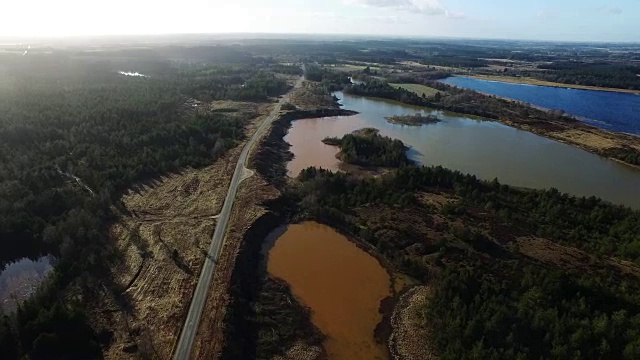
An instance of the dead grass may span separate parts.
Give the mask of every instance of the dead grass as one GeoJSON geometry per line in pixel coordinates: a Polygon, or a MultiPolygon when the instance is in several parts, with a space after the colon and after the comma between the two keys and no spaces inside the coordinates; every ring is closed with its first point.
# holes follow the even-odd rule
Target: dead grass
{"type": "Polygon", "coordinates": [[[448,194],[443,193],[427,192],[419,192],[416,197],[420,203],[428,205],[433,206],[437,209],[440,209],[446,204],[452,203],[456,200],[448,194]]]}
{"type": "Polygon", "coordinates": [[[123,289],[122,294],[104,294],[103,303],[96,306],[101,312],[95,314],[96,323],[113,331],[113,341],[105,351],[105,359],[123,359],[150,356],[156,358],[170,358],[182,326],[182,322],[188,308],[191,293],[196,283],[215,224],[214,217],[220,210],[240,148],[236,148],[211,166],[199,170],[189,169],[180,174],[174,174],[142,186],[123,197],[121,202],[125,212],[120,221],[111,227],[110,233],[116,247],[123,255],[123,259],[113,265],[113,281],[123,289]],[[118,297],[124,299],[125,305],[118,297]]]}
{"type": "Polygon", "coordinates": [[[426,321],[424,312],[429,300],[433,295],[433,289],[428,286],[415,286],[402,296],[396,306],[391,320],[393,329],[391,337],[389,341],[392,358],[396,360],[411,360],[415,359],[428,360],[433,360],[438,359],[434,345],[429,342],[431,335],[431,330],[426,321]]]}
{"type": "Polygon", "coordinates": [[[226,100],[217,100],[209,103],[206,106],[209,111],[225,113],[241,113],[246,114],[257,113],[261,112],[261,104],[254,103],[250,102],[245,102],[226,100]]]}
{"type": "MultiPolygon", "coordinates": [[[[92,316],[96,327],[109,329],[113,335],[111,342],[104,352],[106,359],[156,358],[169,359],[180,334],[196,283],[215,228],[215,217],[220,211],[243,144],[239,144],[212,165],[202,169],[186,169],[178,174],[172,174],[138,186],[121,199],[121,220],[110,228],[110,234],[116,248],[122,255],[121,259],[112,265],[113,281],[123,290],[119,295],[105,291],[92,316]]],[[[227,102],[212,102],[211,107],[225,110],[234,108],[238,111],[267,114],[273,105],[227,102]]],[[[247,134],[252,134],[263,119],[264,115],[253,120],[246,128],[247,134]]]]}
{"type": "Polygon", "coordinates": [[[304,81],[302,86],[292,94],[290,103],[295,106],[300,110],[313,110],[327,108],[336,108],[337,106],[334,101],[332,96],[326,93],[320,84],[308,81],[304,81]]]}
{"type": "Polygon", "coordinates": [[[379,64],[369,63],[371,64],[363,63],[361,64],[343,64],[335,66],[331,66],[329,67],[331,70],[344,71],[346,72],[361,71],[367,68],[368,67],[372,70],[380,70],[379,64]]]}
{"type": "Polygon", "coordinates": [[[399,64],[415,68],[431,68],[444,71],[456,72],[460,72],[462,70],[461,69],[453,67],[446,66],[442,66],[427,64],[423,64],[413,61],[404,61],[399,64]]]}
{"type": "Polygon", "coordinates": [[[597,149],[603,150],[619,146],[618,141],[606,137],[601,134],[597,134],[586,132],[582,130],[571,129],[569,130],[554,133],[554,137],[563,140],[573,143],[577,143],[582,144],[593,147],[597,149]]]}
{"type": "Polygon", "coordinates": [[[529,122],[520,120],[514,121],[507,118],[498,120],[503,124],[527,131],[559,141],[571,145],[576,146],[590,152],[601,155],[609,150],[624,148],[631,148],[640,151],[640,136],[617,132],[609,131],[597,128],[578,121],[570,122],[561,119],[542,122],[529,122]]]}
{"type": "Polygon", "coordinates": [[[231,215],[229,228],[218,264],[219,270],[215,272],[213,282],[207,300],[194,345],[194,350],[192,354],[194,359],[217,359],[224,345],[224,323],[226,307],[229,303],[228,289],[230,284],[231,275],[240,246],[244,234],[254,221],[268,211],[260,204],[267,200],[274,199],[280,194],[277,190],[266,183],[263,179],[256,175],[246,180],[242,183],[231,215]]]}
{"type": "Polygon", "coordinates": [[[608,257],[599,258],[575,247],[567,246],[559,244],[547,239],[534,237],[521,237],[516,239],[516,243],[512,248],[525,255],[535,259],[545,264],[570,271],[577,272],[591,272],[596,271],[600,268],[611,268],[622,274],[626,274],[636,276],[640,276],[640,267],[631,262],[608,257]]]}
{"type": "MultiPolygon", "coordinates": [[[[218,359],[223,348],[225,340],[224,335],[226,309],[230,301],[229,292],[231,277],[244,234],[255,221],[268,211],[261,205],[266,201],[277,198],[281,193],[250,169],[251,177],[247,172],[239,188],[229,222],[229,226],[209,291],[193,346],[192,359],[218,359]]],[[[247,134],[253,134],[263,118],[259,118],[247,130],[247,134]]],[[[264,108],[262,114],[269,114],[268,108],[264,108]]]]}
{"type": "Polygon", "coordinates": [[[404,89],[412,92],[419,96],[422,96],[423,94],[427,97],[434,96],[437,92],[438,94],[438,90],[424,85],[418,84],[390,84],[392,83],[388,84],[396,88],[402,88],[404,89]]]}
{"type": "MultiPolygon", "coordinates": [[[[226,310],[230,302],[229,289],[232,274],[242,241],[246,232],[254,222],[269,211],[263,205],[266,201],[276,199],[281,193],[256,173],[241,184],[231,216],[228,230],[218,263],[218,267],[214,275],[194,344],[192,358],[197,359],[218,359],[224,346],[225,322],[226,310]]],[[[327,95],[318,83],[306,82],[291,95],[290,102],[301,110],[313,110],[321,108],[332,108],[336,107],[332,97],[327,95]]],[[[322,356],[322,349],[313,347],[301,346],[302,342],[287,351],[285,358],[319,360],[322,356]]]]}
{"type": "Polygon", "coordinates": [[[311,346],[307,344],[302,341],[298,341],[300,342],[295,343],[291,348],[287,350],[284,356],[277,356],[272,359],[274,360],[319,360],[325,358],[324,353],[322,348],[318,346],[311,346]]]}

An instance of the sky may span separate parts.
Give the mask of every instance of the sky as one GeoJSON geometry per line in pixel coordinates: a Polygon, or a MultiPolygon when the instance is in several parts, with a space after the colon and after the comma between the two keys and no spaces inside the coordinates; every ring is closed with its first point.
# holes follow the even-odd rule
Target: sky
{"type": "Polygon", "coordinates": [[[172,0],[0,0],[0,37],[67,36],[190,33],[273,33],[367,35],[426,37],[444,37],[579,41],[629,41],[640,42],[640,0],[363,0],[172,0]]]}

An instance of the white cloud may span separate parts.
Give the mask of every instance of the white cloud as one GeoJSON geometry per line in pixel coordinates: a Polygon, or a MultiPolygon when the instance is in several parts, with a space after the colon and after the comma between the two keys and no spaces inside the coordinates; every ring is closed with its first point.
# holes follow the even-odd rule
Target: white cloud
{"type": "Polygon", "coordinates": [[[568,12],[563,9],[557,7],[551,8],[546,8],[537,12],[536,15],[539,18],[555,18],[560,17],[581,16],[587,14],[599,14],[609,16],[615,16],[623,14],[623,9],[616,7],[609,7],[603,6],[601,7],[578,8],[568,12]]]}
{"type": "Polygon", "coordinates": [[[434,16],[441,15],[453,18],[463,18],[466,16],[461,13],[450,12],[440,1],[436,0],[345,0],[347,3],[356,4],[373,7],[392,9],[400,10],[434,16]]]}

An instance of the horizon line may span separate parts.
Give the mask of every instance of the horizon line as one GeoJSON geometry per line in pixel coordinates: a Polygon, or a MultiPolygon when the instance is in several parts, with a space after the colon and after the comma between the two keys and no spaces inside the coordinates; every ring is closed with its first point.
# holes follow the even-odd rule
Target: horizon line
{"type": "Polygon", "coordinates": [[[377,34],[355,33],[351,34],[337,33],[315,33],[261,32],[188,32],[184,33],[160,33],[98,34],[36,35],[0,35],[0,45],[18,45],[24,43],[46,41],[85,40],[99,40],[123,38],[129,39],[136,38],[156,38],[182,36],[186,37],[201,36],[207,36],[218,37],[220,41],[226,38],[249,40],[257,39],[290,40],[300,39],[305,40],[312,38],[327,38],[317,40],[332,40],[330,38],[368,40],[378,40],[382,39],[391,40],[431,40],[484,41],[512,41],[546,43],[571,43],[594,44],[640,44],[639,40],[562,40],[494,37],[479,37],[420,35],[377,34]],[[1,44],[4,42],[18,42],[13,44],[1,44]]]}

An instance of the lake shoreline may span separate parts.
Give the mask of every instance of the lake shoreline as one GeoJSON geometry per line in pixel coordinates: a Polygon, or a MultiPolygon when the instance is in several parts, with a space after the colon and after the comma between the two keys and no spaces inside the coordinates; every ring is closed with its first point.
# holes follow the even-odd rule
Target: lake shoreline
{"type": "MultiPolygon", "coordinates": [[[[515,118],[483,118],[487,120],[497,121],[502,124],[539,135],[566,144],[574,146],[589,152],[631,167],[640,170],[640,163],[633,163],[609,155],[613,152],[623,152],[627,154],[640,154],[640,136],[632,133],[604,129],[583,121],[602,121],[566,112],[557,119],[551,119],[543,121],[531,122],[525,119],[515,118]],[[574,117],[575,121],[571,121],[564,114],[574,117]]],[[[548,112],[554,110],[545,107],[521,100],[494,94],[471,88],[440,81],[444,84],[465,89],[513,103],[548,112]]],[[[456,76],[460,78],[476,78],[468,76],[456,76]]],[[[489,81],[485,79],[477,79],[475,80],[489,81]]]]}
{"type": "Polygon", "coordinates": [[[600,91],[618,93],[622,93],[640,95],[640,90],[613,88],[601,87],[585,85],[569,84],[545,81],[532,78],[528,78],[504,76],[483,75],[480,74],[476,75],[452,75],[458,77],[474,78],[474,79],[491,81],[502,82],[513,84],[529,85],[536,86],[543,86],[570,89],[581,90],[600,91]]]}
{"type": "MultiPolygon", "coordinates": [[[[468,118],[433,109],[424,110],[424,114],[431,114],[441,118],[443,122],[417,127],[408,127],[389,123],[384,117],[394,115],[409,115],[421,110],[411,106],[405,107],[400,103],[390,102],[335,92],[345,108],[359,111],[359,115],[352,117],[330,117],[321,119],[293,121],[285,138],[293,158],[287,165],[288,174],[295,178],[300,171],[310,166],[315,166],[334,171],[349,171],[336,156],[339,150],[322,142],[325,137],[341,137],[358,129],[370,127],[379,129],[381,135],[402,140],[410,149],[409,158],[420,165],[444,167],[475,175],[485,180],[491,180],[496,177],[502,182],[512,186],[539,189],[547,189],[553,187],[576,196],[596,196],[615,204],[640,208],[636,197],[639,189],[634,185],[638,180],[638,168],[608,159],[617,153],[601,154],[597,147],[617,145],[606,133],[574,121],[570,122],[553,119],[546,121],[524,118],[513,118],[514,125],[509,119],[487,119],[468,118]],[[486,164],[477,160],[481,157],[488,157],[494,160],[486,164]],[[610,172],[609,176],[602,178],[597,174],[610,172]],[[587,143],[590,147],[581,148],[580,143],[587,143]]],[[[380,169],[372,174],[359,168],[358,173],[376,175],[385,172],[380,169]]],[[[638,139],[628,135],[615,135],[624,138],[638,139]]]]}
{"type": "MultiPolygon", "coordinates": [[[[270,275],[282,279],[288,283],[294,295],[303,306],[311,309],[312,313],[318,310],[313,305],[306,302],[303,294],[297,292],[296,283],[300,282],[293,279],[297,277],[289,272],[289,276],[294,276],[289,280],[284,272],[278,276],[277,272],[272,274],[271,261],[284,262],[283,253],[278,254],[272,253],[280,251],[278,243],[282,240],[291,244],[291,235],[285,240],[288,233],[295,228],[299,231],[309,231],[314,232],[313,227],[318,226],[324,229],[328,229],[343,240],[355,247],[356,251],[361,251],[362,256],[368,257],[379,266],[380,270],[388,277],[389,284],[386,296],[381,297],[376,308],[376,313],[379,318],[372,330],[370,341],[376,344],[388,355],[389,354],[388,343],[390,332],[391,316],[396,303],[399,297],[396,291],[396,275],[391,266],[373,247],[355,236],[352,232],[336,224],[318,219],[313,216],[296,217],[295,221],[289,222],[282,226],[286,231],[278,232],[278,228],[275,229],[276,233],[267,248],[263,248],[270,275]],[[307,230],[302,228],[309,225],[313,226],[307,230]],[[273,260],[273,256],[280,260],[273,260]]],[[[321,330],[323,326],[312,319],[313,325],[321,330]]],[[[333,338],[323,330],[324,335],[329,337],[325,340],[333,338]]],[[[325,351],[328,344],[324,341],[325,351]]],[[[288,246],[281,243],[280,250],[284,246],[288,246]]],[[[337,344],[333,344],[334,349],[337,344]]]]}

